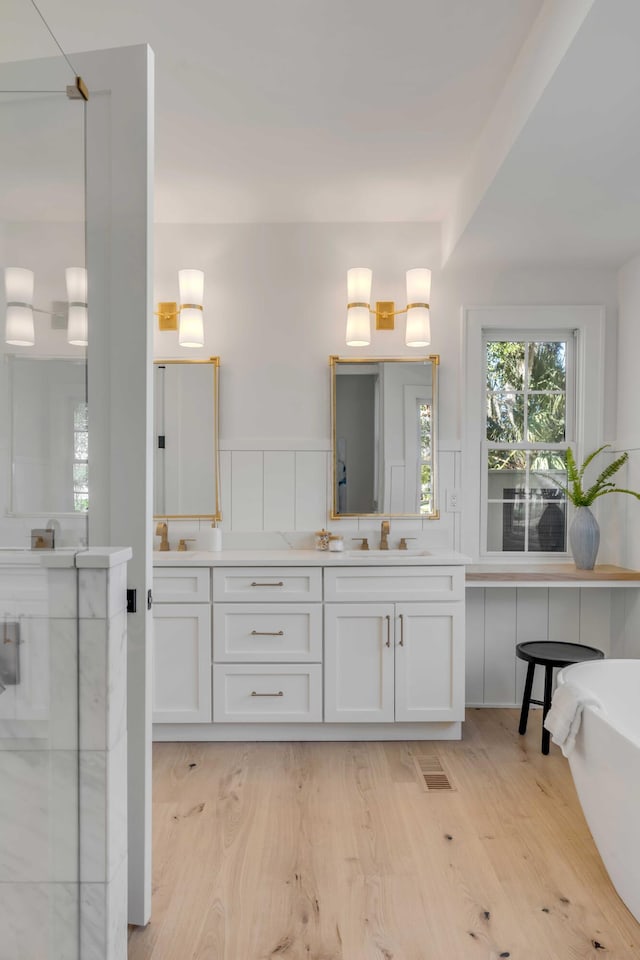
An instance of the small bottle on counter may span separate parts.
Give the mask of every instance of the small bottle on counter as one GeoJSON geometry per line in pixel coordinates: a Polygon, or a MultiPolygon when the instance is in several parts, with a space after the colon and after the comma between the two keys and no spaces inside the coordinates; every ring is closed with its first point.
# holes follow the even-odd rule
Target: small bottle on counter
{"type": "Polygon", "coordinates": [[[219,552],[222,548],[222,541],[221,530],[217,525],[217,523],[214,519],[211,524],[208,534],[208,549],[212,552],[219,552]]]}
{"type": "Polygon", "coordinates": [[[315,550],[328,551],[331,533],[323,528],[321,531],[316,531],[315,536],[315,550]]]}
{"type": "Polygon", "coordinates": [[[344,541],[342,535],[330,535],[329,540],[329,552],[342,552],[344,549],[344,541]]]}

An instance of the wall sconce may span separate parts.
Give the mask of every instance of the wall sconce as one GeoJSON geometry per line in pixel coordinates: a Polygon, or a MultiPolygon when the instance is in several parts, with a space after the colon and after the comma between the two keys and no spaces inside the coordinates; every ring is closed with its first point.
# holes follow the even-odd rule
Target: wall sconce
{"type": "Polygon", "coordinates": [[[67,342],[73,345],[84,346],[88,345],[88,322],[87,289],[88,281],[86,269],[81,267],[72,267],[65,270],[67,297],[69,302],[68,313],[67,342]]]}
{"type": "Polygon", "coordinates": [[[6,316],[6,342],[11,345],[28,346],[33,346],[35,342],[34,320],[33,313],[34,277],[33,271],[23,268],[15,267],[6,267],[5,272],[5,284],[7,311],[6,316]]]}
{"type": "Polygon", "coordinates": [[[424,347],[430,345],[430,308],[431,270],[424,268],[409,269],[406,273],[407,305],[404,309],[396,311],[394,301],[377,301],[375,311],[370,308],[370,298],[372,278],[372,270],[362,267],[350,268],[347,273],[348,294],[346,340],[347,346],[368,346],[371,342],[370,315],[376,315],[376,330],[394,330],[394,316],[407,313],[405,340],[406,345],[412,347],[424,347]]]}
{"type": "MultiPolygon", "coordinates": [[[[62,316],[33,306],[34,290],[34,272],[26,268],[8,267],[5,270],[5,286],[7,307],[5,340],[8,345],[33,346],[35,341],[34,313],[40,313],[63,320],[62,316]]],[[[87,271],[82,267],[72,267],[65,270],[68,303],[67,332],[67,342],[73,345],[87,346],[88,342],[87,271]]]]}
{"type": "Polygon", "coordinates": [[[159,329],[163,331],[178,330],[178,340],[180,346],[193,348],[202,347],[204,343],[203,306],[204,272],[196,269],[182,269],[178,271],[180,306],[174,302],[159,302],[158,307],[159,329]]]}

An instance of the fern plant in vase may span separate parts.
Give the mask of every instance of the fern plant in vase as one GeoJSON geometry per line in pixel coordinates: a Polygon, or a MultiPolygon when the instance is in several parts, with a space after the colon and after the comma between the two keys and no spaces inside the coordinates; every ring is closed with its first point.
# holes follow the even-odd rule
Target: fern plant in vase
{"type": "Polygon", "coordinates": [[[566,485],[552,477],[548,478],[562,491],[566,497],[577,509],[569,529],[569,540],[575,564],[578,569],[593,569],[599,546],[600,536],[599,526],[590,508],[596,499],[607,494],[617,493],[630,495],[640,500],[640,494],[632,490],[618,487],[611,479],[628,460],[628,452],[623,453],[602,470],[593,483],[585,489],[584,478],[586,469],[598,455],[610,445],[605,444],[588,455],[580,466],[577,465],[571,447],[566,450],[567,480],[566,485]]]}

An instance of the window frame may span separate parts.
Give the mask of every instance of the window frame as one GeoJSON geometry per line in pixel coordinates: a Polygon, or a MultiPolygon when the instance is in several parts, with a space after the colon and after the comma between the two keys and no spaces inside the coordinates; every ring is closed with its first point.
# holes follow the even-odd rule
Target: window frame
{"type": "MultiPolygon", "coordinates": [[[[497,563],[502,558],[510,564],[548,562],[550,558],[562,561],[569,553],[516,552],[488,551],[486,541],[486,491],[487,480],[484,459],[486,391],[486,363],[484,348],[486,340],[509,334],[508,340],[526,340],[525,334],[535,338],[575,332],[574,366],[575,372],[573,424],[567,426],[567,442],[579,459],[602,443],[603,425],[605,311],[601,305],[581,306],[479,306],[462,308],[463,343],[463,509],[461,529],[461,549],[475,561],[497,563]]],[[[535,449],[553,449],[554,444],[530,444],[535,449]]],[[[571,507],[569,503],[566,516],[567,526],[571,518],[571,507]]]]}

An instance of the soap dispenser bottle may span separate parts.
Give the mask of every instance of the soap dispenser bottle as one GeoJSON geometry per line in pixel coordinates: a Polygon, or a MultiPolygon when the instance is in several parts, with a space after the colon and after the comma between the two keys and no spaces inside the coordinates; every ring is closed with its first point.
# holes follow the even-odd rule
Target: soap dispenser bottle
{"type": "Polygon", "coordinates": [[[217,522],[213,520],[208,531],[208,549],[212,552],[219,552],[222,548],[222,544],[221,529],[217,526],[217,522]]]}

